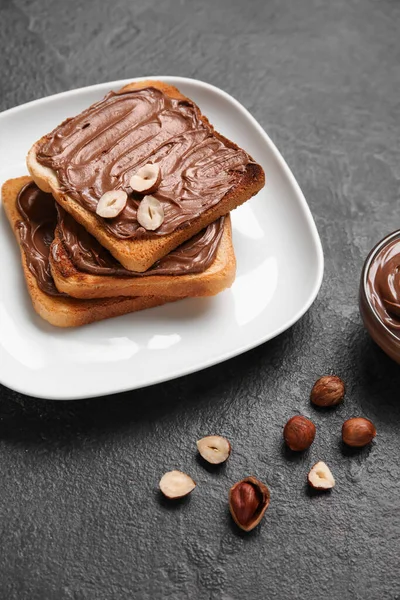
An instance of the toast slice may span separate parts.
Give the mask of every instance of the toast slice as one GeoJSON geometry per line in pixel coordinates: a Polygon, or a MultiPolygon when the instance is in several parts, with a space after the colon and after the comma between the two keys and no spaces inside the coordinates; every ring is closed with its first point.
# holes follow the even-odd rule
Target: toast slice
{"type": "MultiPolygon", "coordinates": [[[[146,275],[146,273],[136,276],[132,271],[132,276],[119,276],[87,273],[81,270],[75,265],[63,243],[60,234],[59,227],[56,228],[54,241],[52,245],[49,258],[52,275],[57,289],[73,297],[86,299],[119,296],[165,296],[182,297],[213,296],[231,286],[235,278],[236,262],[233,248],[230,215],[224,218],[222,235],[213,261],[203,272],[174,275],[146,275]]],[[[97,250],[98,242],[92,237],[90,247],[97,250]]],[[[83,240],[79,238],[81,245],[83,240]]]]}
{"type": "Polygon", "coordinates": [[[168,298],[154,296],[146,297],[129,297],[107,298],[92,300],[82,300],[61,296],[52,296],[44,292],[39,288],[36,277],[29,269],[26,256],[21,244],[18,227],[21,217],[16,204],[19,192],[25,185],[31,181],[31,177],[20,177],[5,182],[2,187],[2,202],[9,221],[20,247],[22,265],[25,278],[34,309],[42,318],[54,326],[63,327],[71,327],[78,326],[140,310],[161,305],[174,299],[170,297],[168,298]]]}
{"type": "MultiPolygon", "coordinates": [[[[153,89],[164,95],[168,101],[179,101],[184,105],[191,106],[201,127],[209,129],[209,137],[227,153],[240,154],[245,157],[242,170],[232,171],[228,168],[221,167],[221,173],[229,177],[229,188],[222,198],[208,207],[204,206],[197,209],[196,216],[180,223],[173,231],[165,234],[156,231],[146,232],[137,225],[136,212],[132,212],[134,222],[139,229],[133,233],[131,237],[117,237],[110,228],[110,224],[96,214],[94,208],[98,201],[93,195],[91,211],[80,201],[78,191],[73,198],[71,192],[67,193],[66,186],[61,184],[57,171],[40,163],[37,156],[52,134],[43,137],[32,146],[27,157],[27,166],[36,184],[44,191],[52,193],[57,202],[79,222],[91,234],[128,270],[143,272],[150,268],[155,262],[215,221],[252,197],[264,186],[265,176],[262,167],[235,144],[214,130],[206,118],[192,101],[180,93],[178,89],[160,81],[146,80],[129,84],[117,92],[113,97],[125,94],[153,89]]],[[[73,129],[74,134],[85,128],[88,123],[75,128],[74,122],[85,114],[85,110],[81,115],[66,121],[63,125],[73,129]]],[[[107,173],[107,149],[96,164],[102,166],[95,172],[107,173]]],[[[90,177],[94,174],[94,167],[89,160],[90,177]]],[[[117,145],[114,138],[108,142],[112,149],[117,145]]],[[[146,161],[152,160],[150,154],[146,161]]]]}

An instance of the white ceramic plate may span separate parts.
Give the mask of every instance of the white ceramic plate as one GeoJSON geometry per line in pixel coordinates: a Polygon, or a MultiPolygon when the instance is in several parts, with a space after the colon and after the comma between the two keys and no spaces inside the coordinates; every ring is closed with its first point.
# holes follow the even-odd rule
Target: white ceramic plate
{"type": "MultiPolygon", "coordinates": [[[[265,188],[252,200],[233,212],[233,234],[238,266],[236,281],[231,289],[214,298],[191,299],[75,329],[63,330],[52,327],[35,314],[25,287],[18,249],[3,210],[0,211],[0,246],[1,268],[0,304],[0,382],[16,391],[42,398],[73,399],[98,396],[146,386],[191,373],[231,358],[273,338],[294,324],[308,309],[317,295],[323,277],[323,255],[318,233],[303,194],[281,155],[258,123],[235,99],[217,88],[199,81],[176,77],[152,77],[175,85],[198,104],[219,131],[249,152],[265,169],[267,182],[265,188]]],[[[110,91],[121,87],[129,81],[116,81],[59,94],[0,113],[0,185],[7,179],[26,174],[25,157],[30,145],[66,118],[75,115],[110,91]]]]}

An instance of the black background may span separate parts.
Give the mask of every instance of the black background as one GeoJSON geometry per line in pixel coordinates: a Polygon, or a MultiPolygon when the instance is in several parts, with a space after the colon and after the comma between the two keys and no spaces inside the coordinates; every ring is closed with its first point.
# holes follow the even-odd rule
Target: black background
{"type": "Polygon", "coordinates": [[[144,390],[101,399],[63,403],[37,401],[0,387],[0,598],[14,600],[185,599],[400,599],[400,402],[400,369],[372,343],[361,324],[357,304],[358,281],[363,261],[372,245],[399,225],[400,5],[397,0],[277,0],[197,2],[162,0],[96,2],[92,0],[0,0],[0,109],[5,109],[39,97],[77,87],[115,79],[162,74],[196,77],[225,89],[246,106],[276,142],[296,176],[312,209],[323,243],[326,262],[324,282],[316,303],[302,320],[278,338],[242,356],[192,376],[144,390]],[[272,501],[262,524],[250,535],[241,534],[232,523],[227,508],[227,490],[237,480],[252,473],[270,485],[272,501]],[[311,408],[308,393],[317,376],[334,371],[343,377],[348,389],[345,403],[335,411],[323,412],[311,408]],[[282,447],[282,426],[296,412],[312,417],[317,426],[317,438],[310,451],[297,457],[282,447]],[[376,442],[358,453],[341,447],[340,432],[343,419],[360,414],[374,420],[378,431],[376,442]],[[157,487],[161,474],[174,467],[189,472],[199,485],[188,500],[173,506],[160,498],[157,487]],[[196,456],[195,441],[203,435],[216,432],[229,437],[234,454],[220,470],[206,469],[196,456]],[[326,496],[309,494],[305,481],[309,466],[320,458],[330,465],[338,485],[326,496]]]}

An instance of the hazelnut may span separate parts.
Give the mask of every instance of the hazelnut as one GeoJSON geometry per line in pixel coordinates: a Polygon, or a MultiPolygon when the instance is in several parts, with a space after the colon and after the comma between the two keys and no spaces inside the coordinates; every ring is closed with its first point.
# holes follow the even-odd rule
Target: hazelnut
{"type": "Polygon", "coordinates": [[[232,517],[236,524],[244,531],[249,532],[259,524],[263,516],[269,505],[270,499],[270,493],[268,487],[254,477],[248,477],[232,486],[229,493],[229,506],[232,517]]]}
{"type": "Polygon", "coordinates": [[[142,227],[147,230],[155,230],[160,227],[164,220],[164,210],[162,204],[154,197],[150,195],[146,195],[140,202],[137,212],[137,220],[142,227]]]}
{"type": "Polygon", "coordinates": [[[289,448],[294,451],[304,451],[310,447],[314,440],[316,432],[316,428],[313,422],[303,416],[294,416],[285,425],[283,433],[284,439],[289,448]]]}
{"type": "Polygon", "coordinates": [[[133,191],[143,193],[153,193],[158,188],[161,181],[161,172],[159,164],[147,163],[136,171],[130,179],[130,185],[133,191]]]}
{"type": "Polygon", "coordinates": [[[369,419],[359,417],[349,419],[343,423],[342,430],[342,438],[344,443],[352,447],[362,447],[371,442],[376,435],[376,429],[373,423],[369,419]]]}
{"type": "Polygon", "coordinates": [[[330,470],[324,462],[320,461],[311,468],[311,469],[308,475],[308,482],[311,487],[317,490],[327,490],[333,488],[335,485],[335,481],[333,476],[330,470]]]}
{"type": "Polygon", "coordinates": [[[122,212],[126,205],[127,199],[127,193],[122,190],[111,190],[104,193],[99,200],[96,209],[96,213],[100,216],[104,218],[113,218],[122,212]]]}
{"type": "Polygon", "coordinates": [[[196,487],[196,483],[186,474],[180,471],[174,470],[164,474],[159,483],[160,490],[168,499],[179,499],[189,494],[196,487]]]}
{"type": "Polygon", "coordinates": [[[329,407],[337,405],[343,400],[345,393],[345,384],[338,376],[331,375],[327,376],[324,376],[317,380],[312,389],[311,394],[311,402],[316,405],[322,407],[329,407]]]}
{"type": "Polygon", "coordinates": [[[203,459],[212,464],[221,464],[227,460],[231,451],[231,446],[228,440],[223,437],[211,435],[213,436],[207,436],[197,441],[197,447],[199,452],[203,459]]]}

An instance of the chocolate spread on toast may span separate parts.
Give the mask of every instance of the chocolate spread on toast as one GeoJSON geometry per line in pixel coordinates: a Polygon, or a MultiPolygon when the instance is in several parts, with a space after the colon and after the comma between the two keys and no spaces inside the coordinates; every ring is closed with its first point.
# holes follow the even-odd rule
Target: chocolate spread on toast
{"type": "Polygon", "coordinates": [[[54,233],[57,222],[57,212],[54,199],[51,194],[44,193],[32,182],[24,186],[20,191],[17,198],[17,207],[22,219],[17,224],[20,239],[25,255],[28,268],[34,276],[40,289],[47,294],[54,296],[64,296],[65,294],[59,292],[56,287],[50,269],[49,258],[50,246],[54,238],[54,233]]]}
{"type": "Polygon", "coordinates": [[[52,255],[54,262],[58,261],[57,243],[62,243],[71,261],[78,270],[95,275],[108,275],[133,277],[182,275],[200,273],[206,270],[214,260],[224,229],[224,217],[210,225],[198,234],[158,261],[149,269],[145,272],[137,273],[126,269],[92,236],[65,211],[58,206],[59,215],[57,232],[60,242],[55,241],[52,248],[52,255]]]}
{"type": "Polygon", "coordinates": [[[146,238],[169,234],[190,224],[192,220],[219,202],[228,191],[232,189],[252,159],[243,151],[230,142],[219,139],[196,105],[188,99],[172,99],[154,86],[130,91],[111,92],[102,100],[75,117],[66,120],[44,139],[37,150],[37,162],[56,171],[61,190],[94,214],[100,197],[109,190],[124,189],[129,195],[127,205],[117,217],[108,220],[101,219],[104,226],[118,238],[146,238]],[[165,220],[156,231],[145,231],[138,222],[136,216],[141,196],[132,192],[129,183],[131,176],[142,166],[149,162],[160,164],[162,176],[160,187],[153,195],[163,204],[165,220]]]}
{"type": "Polygon", "coordinates": [[[35,277],[41,290],[51,295],[64,295],[57,291],[50,271],[49,258],[50,247],[54,239],[56,225],[59,241],[53,243],[51,248],[53,259],[58,260],[56,243],[62,243],[71,261],[77,270],[96,275],[139,277],[154,275],[182,275],[202,272],[208,268],[215,258],[224,229],[224,216],[201,232],[161,259],[147,271],[143,273],[137,273],[127,270],[82,227],[72,217],[56,204],[51,194],[42,191],[31,181],[20,190],[17,200],[17,206],[22,218],[17,224],[28,267],[35,277]]]}

